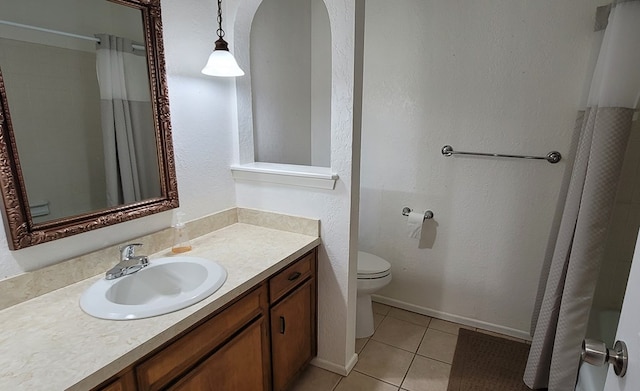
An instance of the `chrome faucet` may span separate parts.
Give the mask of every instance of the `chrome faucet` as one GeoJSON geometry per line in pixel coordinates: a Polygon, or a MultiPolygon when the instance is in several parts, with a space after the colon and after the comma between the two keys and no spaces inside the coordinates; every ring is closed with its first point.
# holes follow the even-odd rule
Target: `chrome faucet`
{"type": "Polygon", "coordinates": [[[135,248],[143,245],[139,243],[135,243],[133,244],[129,244],[121,248],[121,261],[111,269],[106,272],[106,279],[109,280],[116,279],[136,272],[147,266],[149,262],[147,256],[135,256],[135,248]]]}

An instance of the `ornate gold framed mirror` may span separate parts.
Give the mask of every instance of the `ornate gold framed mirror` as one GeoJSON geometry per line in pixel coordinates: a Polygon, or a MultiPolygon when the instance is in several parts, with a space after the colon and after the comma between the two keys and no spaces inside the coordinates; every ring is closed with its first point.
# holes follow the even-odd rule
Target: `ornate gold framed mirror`
{"type": "Polygon", "coordinates": [[[163,46],[160,0],[42,0],[37,8],[30,2],[0,1],[3,11],[0,21],[0,190],[4,207],[2,211],[9,249],[16,250],[165,211],[179,207],[163,46]]]}

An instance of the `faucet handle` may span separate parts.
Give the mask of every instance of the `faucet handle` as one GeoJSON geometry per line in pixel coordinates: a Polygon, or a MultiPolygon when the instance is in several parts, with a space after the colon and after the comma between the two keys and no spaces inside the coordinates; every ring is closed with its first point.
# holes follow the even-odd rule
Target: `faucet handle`
{"type": "Polygon", "coordinates": [[[140,243],[134,243],[132,244],[128,244],[120,248],[121,254],[121,260],[127,260],[131,258],[135,255],[135,248],[137,247],[141,247],[144,245],[140,243]]]}

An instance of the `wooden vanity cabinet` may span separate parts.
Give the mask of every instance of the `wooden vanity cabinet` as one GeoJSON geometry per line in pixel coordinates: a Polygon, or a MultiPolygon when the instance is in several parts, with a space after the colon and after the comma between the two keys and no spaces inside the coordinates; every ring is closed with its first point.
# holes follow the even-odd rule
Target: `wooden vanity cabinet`
{"type": "Polygon", "coordinates": [[[183,391],[191,390],[242,391],[283,391],[288,389],[297,376],[306,366],[317,351],[316,332],[316,295],[317,287],[316,272],[317,268],[316,249],[308,253],[281,271],[261,283],[226,307],[133,365],[114,379],[95,389],[102,391],[160,390],[183,391]]]}

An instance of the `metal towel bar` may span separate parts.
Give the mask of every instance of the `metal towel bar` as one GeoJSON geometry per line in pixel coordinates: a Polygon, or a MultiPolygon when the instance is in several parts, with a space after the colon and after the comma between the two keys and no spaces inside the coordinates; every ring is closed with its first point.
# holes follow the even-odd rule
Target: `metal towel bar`
{"type": "Polygon", "coordinates": [[[446,144],[441,151],[444,156],[461,155],[484,156],[494,157],[515,158],[529,159],[542,160],[546,160],[550,163],[554,164],[559,162],[562,157],[560,153],[556,151],[549,152],[546,156],[537,156],[515,155],[506,154],[486,153],[472,152],[454,151],[452,146],[446,144]]]}

